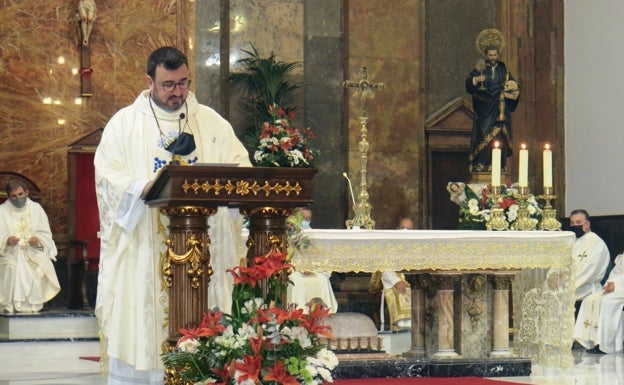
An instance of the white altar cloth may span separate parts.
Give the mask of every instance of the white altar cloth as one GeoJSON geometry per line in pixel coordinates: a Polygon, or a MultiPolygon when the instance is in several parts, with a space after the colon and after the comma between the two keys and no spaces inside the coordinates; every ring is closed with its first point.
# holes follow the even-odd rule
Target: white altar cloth
{"type": "Polygon", "coordinates": [[[301,271],[368,272],[390,270],[399,271],[453,273],[484,271],[518,273],[513,283],[514,349],[517,354],[530,358],[533,362],[547,366],[570,367],[572,362],[571,347],[572,343],[574,288],[574,267],[572,249],[575,238],[573,232],[519,231],[495,232],[491,231],[381,230],[303,230],[311,244],[293,259],[293,265],[301,271]],[[562,272],[558,287],[553,291],[544,285],[547,270],[562,272]],[[530,299],[531,305],[523,306],[525,298],[530,299]]]}

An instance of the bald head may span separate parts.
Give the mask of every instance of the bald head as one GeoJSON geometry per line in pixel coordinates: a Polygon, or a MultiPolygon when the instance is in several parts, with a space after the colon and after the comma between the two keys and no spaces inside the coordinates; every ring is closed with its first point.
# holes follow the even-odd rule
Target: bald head
{"type": "Polygon", "coordinates": [[[405,230],[413,230],[414,228],[414,223],[412,219],[408,218],[402,218],[399,222],[398,229],[405,230]]]}

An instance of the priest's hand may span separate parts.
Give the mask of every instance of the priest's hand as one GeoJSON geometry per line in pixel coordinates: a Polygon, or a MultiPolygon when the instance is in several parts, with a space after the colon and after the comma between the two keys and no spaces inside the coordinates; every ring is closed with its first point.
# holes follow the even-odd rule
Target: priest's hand
{"type": "Polygon", "coordinates": [[[409,283],[405,281],[398,281],[394,286],[400,294],[405,294],[406,292],[410,287],[409,283]]]}
{"type": "Polygon", "coordinates": [[[613,292],[615,289],[615,287],[614,282],[607,282],[603,288],[603,291],[605,294],[613,292]]]}
{"type": "Polygon", "coordinates": [[[14,246],[18,244],[19,242],[19,238],[14,236],[9,236],[6,243],[7,243],[8,246],[14,246]]]}
{"type": "Polygon", "coordinates": [[[32,236],[28,241],[29,245],[33,247],[39,247],[40,245],[39,239],[36,236],[32,236]]]}

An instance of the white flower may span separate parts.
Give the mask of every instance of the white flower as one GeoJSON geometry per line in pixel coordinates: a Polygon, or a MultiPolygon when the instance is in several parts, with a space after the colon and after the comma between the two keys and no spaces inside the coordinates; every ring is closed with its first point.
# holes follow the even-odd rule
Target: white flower
{"type": "Polygon", "coordinates": [[[318,372],[315,365],[308,363],[308,365],[306,365],[304,370],[311,376],[309,377],[313,377],[317,376],[318,372]]]}
{"type": "Polygon", "coordinates": [[[322,348],[316,355],[319,359],[322,364],[322,365],[331,370],[333,370],[339,363],[338,359],[334,352],[326,348],[322,348]]]}
{"type": "Polygon", "coordinates": [[[469,213],[474,216],[475,214],[476,216],[479,211],[479,208],[478,203],[476,199],[472,198],[473,199],[470,199],[468,203],[469,213]]]}
{"type": "Polygon", "coordinates": [[[208,379],[201,381],[195,383],[194,385],[205,385],[218,382],[217,381],[217,380],[213,378],[208,378],[208,379]]]}
{"type": "Polygon", "coordinates": [[[182,351],[188,352],[191,353],[195,353],[197,352],[197,348],[200,346],[200,342],[196,339],[188,339],[184,341],[180,343],[179,342],[177,347],[182,351]]]}
{"type": "Polygon", "coordinates": [[[312,345],[311,339],[310,339],[307,331],[304,327],[296,326],[291,328],[287,327],[283,328],[282,333],[287,336],[292,340],[296,340],[299,341],[300,345],[304,348],[308,347],[312,345]]]}
{"type": "Polygon", "coordinates": [[[262,161],[265,157],[266,155],[263,151],[259,150],[256,150],[254,153],[254,160],[258,162],[262,161]]]}
{"type": "Polygon", "coordinates": [[[255,313],[257,310],[261,308],[264,303],[263,299],[261,298],[256,298],[252,300],[245,301],[244,306],[241,310],[241,312],[251,314],[255,313]]]}
{"type": "Polygon", "coordinates": [[[333,379],[329,370],[325,368],[318,368],[318,371],[324,381],[327,382],[333,383],[333,379]]]}

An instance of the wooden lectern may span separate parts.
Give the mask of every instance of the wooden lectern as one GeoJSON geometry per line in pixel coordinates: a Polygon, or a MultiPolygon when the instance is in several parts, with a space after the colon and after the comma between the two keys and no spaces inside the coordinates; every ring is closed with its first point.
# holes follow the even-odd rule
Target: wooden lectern
{"type": "MultiPolygon", "coordinates": [[[[210,260],[219,256],[210,256],[207,218],[220,206],[236,207],[250,219],[249,236],[247,241],[248,257],[264,254],[269,251],[268,239],[272,236],[280,237],[282,246],[286,245],[285,234],[286,220],[294,207],[312,204],[312,179],[317,170],[313,168],[295,168],[233,167],[229,165],[207,164],[196,164],[191,166],[169,165],[163,167],[146,196],[145,201],[151,207],[160,207],[161,213],[169,217],[168,249],[161,268],[164,280],[169,288],[169,343],[175,344],[179,336],[179,328],[198,323],[207,309],[207,291],[212,270],[210,260]]],[[[231,309],[222,309],[229,314],[231,309]]]]}

